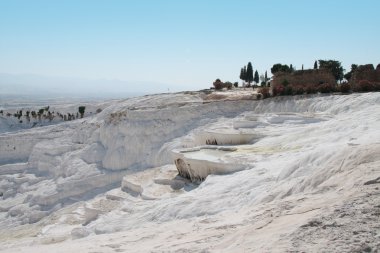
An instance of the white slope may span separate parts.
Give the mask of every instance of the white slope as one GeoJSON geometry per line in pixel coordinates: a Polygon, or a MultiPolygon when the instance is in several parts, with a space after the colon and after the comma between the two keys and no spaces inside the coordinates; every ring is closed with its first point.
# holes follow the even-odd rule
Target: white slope
{"type": "Polygon", "coordinates": [[[380,250],[380,188],[380,93],[355,94],[344,96],[285,97],[258,101],[249,100],[233,101],[204,101],[201,93],[178,93],[157,95],[134,98],[112,104],[99,114],[82,120],[14,133],[0,134],[0,214],[0,252],[7,252],[158,252],[166,251],[181,252],[218,252],[351,251],[380,250]],[[199,186],[175,176],[172,153],[173,149],[190,148],[205,144],[199,136],[216,129],[224,129],[228,125],[231,129],[245,128],[261,137],[238,147],[229,158],[245,165],[244,170],[226,175],[209,175],[199,186]]]}
{"type": "MultiPolygon", "coordinates": [[[[71,114],[75,116],[78,112],[78,106],[85,106],[84,118],[85,117],[91,116],[101,110],[116,102],[111,100],[107,102],[95,100],[91,102],[79,102],[75,99],[70,99],[54,102],[51,100],[36,100],[36,102],[32,102],[33,100],[25,99],[25,103],[19,104],[22,97],[14,101],[11,98],[7,100],[0,97],[0,115],[0,133],[11,132],[44,126],[58,124],[64,122],[63,115],[71,114]],[[53,113],[51,118],[45,117],[27,117],[26,114],[27,111],[31,112],[35,110],[36,114],[40,109],[46,108],[49,107],[50,113],[53,113]],[[19,118],[13,115],[21,110],[23,115],[19,118]],[[62,118],[57,114],[62,114],[62,118]]],[[[47,116],[47,111],[43,113],[47,116]]]]}

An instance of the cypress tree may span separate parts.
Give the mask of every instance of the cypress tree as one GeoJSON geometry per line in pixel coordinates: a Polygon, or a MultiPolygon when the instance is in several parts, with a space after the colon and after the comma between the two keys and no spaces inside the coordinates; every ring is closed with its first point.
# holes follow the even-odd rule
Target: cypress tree
{"type": "Polygon", "coordinates": [[[254,82],[257,84],[259,81],[259,75],[257,70],[256,69],[254,76],[254,82]]]}
{"type": "Polygon", "coordinates": [[[314,64],[314,69],[318,69],[318,65],[316,60],[314,64]]]}
{"type": "Polygon", "coordinates": [[[246,80],[248,83],[250,87],[251,82],[254,81],[253,74],[253,70],[251,62],[249,62],[246,70],[246,80]]]}
{"type": "Polygon", "coordinates": [[[245,65],[243,68],[243,81],[247,82],[247,70],[245,65]]]}
{"type": "Polygon", "coordinates": [[[241,68],[240,74],[239,78],[242,80],[244,80],[244,68],[241,68]]]}

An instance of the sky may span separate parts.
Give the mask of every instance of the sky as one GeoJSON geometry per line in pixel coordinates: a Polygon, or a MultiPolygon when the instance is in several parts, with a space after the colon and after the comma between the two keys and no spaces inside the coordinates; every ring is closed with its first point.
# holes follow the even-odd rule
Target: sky
{"type": "Polygon", "coordinates": [[[0,0],[0,74],[0,86],[9,81],[11,76],[15,80],[31,87],[42,78],[64,80],[70,88],[81,85],[81,81],[74,82],[69,80],[91,80],[102,90],[102,80],[108,84],[103,88],[112,89],[112,82],[124,82],[128,90],[166,91],[171,90],[195,90],[210,87],[216,78],[232,81],[239,81],[240,69],[250,61],[255,69],[262,75],[267,69],[269,75],[271,66],[276,63],[292,64],[299,70],[304,63],[304,68],[311,68],[316,59],[333,59],[341,61],[345,69],[349,69],[351,64],[380,63],[380,14],[380,1],[376,0],[239,0],[83,0],[52,1],[48,0],[0,0]],[[38,81],[28,83],[27,76],[38,81]],[[22,75],[23,81],[17,78],[22,75]]]}

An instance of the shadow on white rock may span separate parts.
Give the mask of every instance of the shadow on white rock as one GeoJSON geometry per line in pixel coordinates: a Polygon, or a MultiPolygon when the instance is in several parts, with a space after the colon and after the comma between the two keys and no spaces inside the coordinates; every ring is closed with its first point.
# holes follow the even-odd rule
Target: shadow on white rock
{"type": "Polygon", "coordinates": [[[166,165],[166,166],[154,168],[132,174],[127,175],[123,177],[121,188],[124,192],[126,192],[135,197],[141,197],[142,199],[149,200],[159,199],[169,197],[173,197],[190,190],[194,189],[197,186],[193,184],[188,180],[179,176],[177,171],[174,165],[166,165]]]}
{"type": "Polygon", "coordinates": [[[230,155],[238,149],[234,147],[201,146],[196,148],[182,149],[173,150],[173,153],[175,164],[179,173],[182,177],[187,178],[194,182],[199,182],[204,180],[208,175],[213,174],[226,174],[242,170],[246,167],[244,164],[239,163],[239,161],[230,155]]]}

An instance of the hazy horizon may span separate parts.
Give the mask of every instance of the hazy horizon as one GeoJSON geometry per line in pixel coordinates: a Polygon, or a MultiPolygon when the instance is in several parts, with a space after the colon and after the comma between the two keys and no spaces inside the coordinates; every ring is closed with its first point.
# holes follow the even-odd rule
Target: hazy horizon
{"type": "Polygon", "coordinates": [[[46,97],[46,96],[63,97],[71,96],[78,97],[90,97],[117,98],[156,93],[174,92],[181,91],[180,89],[176,89],[175,85],[156,82],[132,81],[128,81],[113,79],[95,79],[71,77],[54,76],[50,76],[31,74],[14,74],[0,73],[0,94],[41,96],[46,97]]]}
{"type": "Polygon", "coordinates": [[[250,61],[259,74],[270,73],[271,66],[276,63],[291,64],[297,69],[312,67],[316,59],[332,59],[340,61],[346,70],[350,70],[350,64],[380,63],[380,35],[376,32],[380,23],[380,17],[377,13],[380,3],[374,0],[358,1],[313,1],[309,0],[285,1],[200,1],[182,2],[169,0],[155,1],[79,1],[16,0],[0,2],[0,76],[0,93],[38,93],[119,95],[123,93],[156,93],[209,88],[216,78],[232,81],[239,81],[240,68],[250,61]]]}

